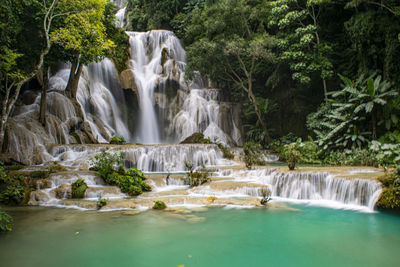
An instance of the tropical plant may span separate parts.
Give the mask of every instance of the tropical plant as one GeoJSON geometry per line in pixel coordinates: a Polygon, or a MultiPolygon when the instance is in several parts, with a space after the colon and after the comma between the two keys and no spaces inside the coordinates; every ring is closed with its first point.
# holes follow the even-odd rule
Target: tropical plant
{"type": "Polygon", "coordinates": [[[100,196],[99,194],[98,199],[96,203],[98,209],[100,209],[106,205],[107,205],[107,203],[109,199],[107,198],[102,198],[101,194],[100,196]]]}
{"type": "Polygon", "coordinates": [[[301,154],[297,149],[296,144],[297,143],[291,143],[293,144],[288,144],[284,146],[284,148],[282,152],[288,164],[289,171],[290,170],[294,170],[296,164],[300,158],[301,154]]]}
{"type": "Polygon", "coordinates": [[[154,205],[153,204],[153,209],[160,210],[162,210],[168,207],[166,205],[163,201],[156,201],[154,205]]]}
{"type": "Polygon", "coordinates": [[[261,205],[266,205],[271,199],[271,194],[272,194],[270,189],[267,187],[263,187],[259,189],[259,193],[262,197],[261,202],[260,200],[261,205]]]}
{"type": "Polygon", "coordinates": [[[370,140],[377,138],[377,115],[382,113],[385,106],[393,101],[398,94],[391,86],[388,82],[382,81],[381,76],[372,75],[365,79],[363,74],[354,82],[344,76],[339,75],[343,83],[343,89],[338,91],[330,92],[331,99],[329,99],[329,103],[323,104],[317,112],[308,117],[308,126],[316,135],[320,145],[325,149],[332,148],[346,149],[344,148],[360,149],[367,146],[370,140]]]}
{"type": "Polygon", "coordinates": [[[124,136],[115,136],[111,138],[110,144],[114,144],[121,145],[127,144],[126,143],[124,136]]]}
{"type": "Polygon", "coordinates": [[[24,181],[24,177],[20,175],[9,176],[2,165],[0,163],[0,203],[6,204],[19,205],[24,198],[25,189],[26,187],[24,181]]]}
{"type": "Polygon", "coordinates": [[[211,181],[210,176],[211,170],[207,169],[204,165],[194,171],[193,170],[193,163],[188,162],[186,166],[187,170],[189,171],[184,179],[184,184],[191,186],[189,187],[199,186],[203,184],[211,181]]]}
{"type": "Polygon", "coordinates": [[[124,153],[117,153],[113,154],[108,152],[108,148],[104,148],[98,156],[97,154],[93,160],[92,158],[92,169],[97,171],[98,175],[108,184],[118,186],[122,192],[126,193],[131,196],[136,196],[141,194],[145,192],[151,191],[151,187],[145,181],[146,177],[144,176],[143,172],[135,168],[131,168],[125,171],[123,164],[124,153]]]}
{"type": "Polygon", "coordinates": [[[11,231],[12,231],[12,225],[13,219],[8,213],[1,211],[0,212],[0,231],[4,232],[11,231]]]}
{"type": "Polygon", "coordinates": [[[73,184],[72,182],[71,188],[72,194],[72,198],[83,198],[86,190],[88,187],[85,181],[84,180],[79,178],[73,184]]]}
{"type": "Polygon", "coordinates": [[[251,170],[252,166],[257,164],[260,165],[264,163],[263,158],[262,152],[262,148],[260,144],[258,144],[251,142],[246,142],[243,147],[243,151],[244,155],[243,154],[243,159],[247,168],[251,170]]]}

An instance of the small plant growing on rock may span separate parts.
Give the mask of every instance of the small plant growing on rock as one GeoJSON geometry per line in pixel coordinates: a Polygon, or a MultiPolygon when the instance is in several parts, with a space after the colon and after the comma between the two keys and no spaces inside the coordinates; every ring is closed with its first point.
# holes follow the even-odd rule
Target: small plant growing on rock
{"type": "Polygon", "coordinates": [[[301,155],[299,151],[297,150],[296,145],[295,143],[291,144],[288,144],[284,146],[283,150],[283,154],[287,161],[289,170],[294,170],[295,166],[301,155]]]}
{"type": "Polygon", "coordinates": [[[194,165],[193,163],[189,161],[185,161],[185,165],[188,172],[185,178],[184,177],[184,182],[185,184],[190,186],[191,187],[198,186],[211,181],[210,176],[209,178],[210,174],[211,171],[204,166],[195,171],[194,170],[194,165]]]}
{"type": "Polygon", "coordinates": [[[135,168],[131,168],[127,170],[124,168],[123,163],[124,153],[117,153],[113,154],[107,151],[108,147],[104,149],[102,149],[100,154],[95,156],[95,157],[92,161],[92,170],[96,170],[98,174],[107,184],[111,185],[115,185],[119,187],[122,192],[126,193],[131,196],[135,196],[139,195],[143,192],[151,191],[151,186],[145,183],[146,178],[143,173],[143,172],[135,168]]]}
{"type": "Polygon", "coordinates": [[[52,163],[49,167],[49,173],[53,173],[66,171],[67,170],[64,166],[60,165],[58,165],[58,164],[54,162],[55,163],[52,163]]]}
{"type": "Polygon", "coordinates": [[[260,200],[261,205],[266,205],[271,199],[271,192],[269,188],[268,187],[264,187],[260,189],[259,188],[259,193],[262,197],[261,202],[260,200]]]}
{"type": "Polygon", "coordinates": [[[25,184],[25,179],[22,175],[9,176],[2,165],[0,165],[0,203],[7,204],[18,205],[23,201],[26,187],[25,184]]]}
{"type": "Polygon", "coordinates": [[[124,136],[115,136],[111,138],[110,144],[113,144],[122,145],[126,144],[126,140],[125,140],[124,136]]]}
{"type": "Polygon", "coordinates": [[[72,191],[72,198],[83,198],[86,190],[88,187],[87,185],[83,179],[78,179],[73,183],[71,187],[72,191]]]}
{"type": "Polygon", "coordinates": [[[163,201],[156,201],[152,208],[158,210],[162,210],[168,207],[166,205],[163,201]]]}
{"type": "Polygon", "coordinates": [[[4,232],[11,231],[12,231],[12,225],[13,219],[8,213],[1,211],[0,212],[0,231],[4,232]]]}
{"type": "Polygon", "coordinates": [[[218,147],[221,151],[222,153],[224,158],[229,159],[234,159],[234,156],[229,149],[230,148],[225,147],[222,143],[218,142],[216,143],[218,147]]]}
{"type": "Polygon", "coordinates": [[[109,199],[103,198],[102,197],[100,194],[98,197],[97,203],[95,204],[97,204],[97,208],[100,209],[105,206],[106,206],[109,199]]]}
{"type": "Polygon", "coordinates": [[[251,169],[253,165],[260,165],[264,163],[262,159],[262,148],[260,144],[258,144],[251,142],[246,142],[243,147],[243,151],[244,155],[243,156],[243,160],[245,164],[248,169],[251,169]]]}

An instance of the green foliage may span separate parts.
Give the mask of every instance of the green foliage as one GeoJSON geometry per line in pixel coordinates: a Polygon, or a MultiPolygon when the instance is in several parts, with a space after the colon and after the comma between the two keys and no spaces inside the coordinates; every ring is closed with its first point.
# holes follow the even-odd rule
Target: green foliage
{"type": "Polygon", "coordinates": [[[92,165],[92,169],[97,171],[100,177],[102,177],[107,183],[107,177],[118,169],[120,169],[122,166],[124,155],[125,157],[124,153],[115,153],[115,154],[108,152],[108,148],[103,148],[102,150],[101,148],[101,153],[95,156],[95,158],[91,160],[92,165]]]}
{"type": "Polygon", "coordinates": [[[212,142],[209,138],[205,138],[203,133],[197,132],[188,137],[179,144],[212,144],[212,142]]]}
{"type": "Polygon", "coordinates": [[[219,142],[216,143],[219,148],[223,154],[223,157],[227,159],[233,159],[234,157],[234,156],[229,149],[229,148],[226,147],[219,142]]]}
{"type": "Polygon", "coordinates": [[[166,204],[162,201],[156,201],[154,205],[153,204],[153,209],[160,210],[166,209],[167,208],[166,204]]]}
{"type": "Polygon", "coordinates": [[[34,179],[45,179],[49,177],[50,173],[49,171],[33,171],[29,173],[29,176],[34,179]]]}
{"type": "Polygon", "coordinates": [[[131,196],[136,196],[142,194],[142,192],[146,192],[151,191],[151,187],[145,183],[145,177],[142,171],[133,168],[126,170],[125,169],[122,164],[123,163],[124,153],[117,153],[113,154],[108,152],[108,148],[104,148],[106,149],[102,149],[100,154],[95,156],[95,157],[92,161],[93,169],[97,171],[98,175],[108,184],[118,186],[122,192],[126,193],[131,196]]]}
{"type": "Polygon", "coordinates": [[[189,161],[185,161],[185,166],[188,171],[188,172],[185,178],[184,177],[184,182],[185,184],[190,186],[191,187],[199,186],[203,184],[211,181],[210,174],[211,170],[208,169],[203,166],[194,171],[194,163],[193,163],[189,161]]]}
{"type": "Polygon", "coordinates": [[[377,207],[383,209],[389,209],[400,210],[400,168],[398,165],[396,170],[388,172],[383,176],[379,177],[379,181],[383,184],[384,188],[377,202],[377,207]]]}
{"type": "Polygon", "coordinates": [[[113,144],[122,145],[126,144],[125,138],[122,136],[115,136],[111,138],[110,144],[113,144]]]}
{"type": "Polygon", "coordinates": [[[25,166],[21,165],[12,165],[8,166],[4,166],[4,169],[7,171],[15,171],[23,169],[25,166]]]}
{"type": "Polygon", "coordinates": [[[400,145],[399,143],[393,144],[381,144],[380,142],[376,141],[372,141],[370,148],[371,153],[375,154],[376,158],[379,163],[379,165],[384,165],[399,164],[400,162],[400,145]]]}
{"type": "Polygon", "coordinates": [[[284,148],[282,152],[288,164],[288,166],[290,170],[294,170],[295,166],[299,159],[301,155],[299,151],[296,148],[296,144],[294,143],[295,144],[290,144],[284,145],[284,148]]]}
{"type": "Polygon", "coordinates": [[[15,175],[12,177],[7,174],[4,168],[1,163],[0,168],[0,203],[6,204],[17,205],[21,203],[24,198],[25,186],[24,180],[25,180],[23,176],[19,175],[15,175]]]}
{"type": "Polygon", "coordinates": [[[350,166],[379,166],[379,161],[377,158],[376,154],[368,149],[361,149],[355,148],[357,149],[347,149],[343,151],[331,151],[324,156],[323,162],[324,164],[338,166],[345,166],[343,165],[350,166]]]}
{"type": "Polygon", "coordinates": [[[74,183],[73,182],[71,187],[72,189],[72,198],[84,198],[84,196],[85,192],[88,187],[84,180],[82,179],[77,179],[74,183]]]}
{"type": "Polygon", "coordinates": [[[63,19],[63,27],[59,28],[52,32],[51,37],[51,41],[61,46],[72,56],[79,55],[79,63],[86,64],[102,59],[112,47],[116,46],[111,40],[107,39],[106,29],[103,23],[103,18],[107,0],[74,0],[73,3],[60,3],[68,13],[63,19]]]}
{"type": "Polygon", "coordinates": [[[318,73],[321,79],[325,79],[333,77],[333,66],[328,56],[332,52],[332,48],[327,42],[322,42],[320,38],[319,19],[319,14],[330,0],[312,1],[283,1],[279,0],[268,2],[271,7],[271,12],[268,25],[271,29],[277,30],[277,47],[280,52],[279,57],[280,61],[288,63],[292,72],[292,78],[297,81],[304,84],[310,84],[312,73],[318,73]]]}
{"type": "Polygon", "coordinates": [[[52,163],[49,167],[49,173],[52,173],[63,172],[67,170],[64,166],[60,165],[59,165],[56,163],[52,163]]]}
{"type": "Polygon", "coordinates": [[[3,232],[12,231],[12,226],[13,218],[8,214],[6,212],[0,211],[0,231],[3,232]]]}
{"type": "Polygon", "coordinates": [[[373,75],[365,79],[362,74],[355,82],[343,76],[339,75],[343,83],[343,89],[330,93],[331,97],[330,102],[323,104],[317,112],[308,117],[308,127],[315,132],[320,146],[326,149],[346,149],[344,148],[359,149],[364,148],[368,146],[371,139],[376,139],[377,135],[380,131],[377,122],[377,117],[383,113],[383,109],[387,108],[387,104],[396,100],[398,94],[387,81],[382,81],[382,77],[373,75]]]}
{"type": "Polygon", "coordinates": [[[210,138],[205,138],[203,133],[197,132],[188,137],[179,144],[216,144],[219,148],[223,154],[223,157],[228,159],[232,159],[235,157],[234,156],[227,147],[221,144],[223,143],[217,142],[215,143],[210,140],[210,138]]]}
{"type": "Polygon", "coordinates": [[[264,162],[262,158],[262,148],[260,144],[258,144],[251,142],[246,142],[243,147],[243,150],[244,154],[243,159],[247,168],[251,169],[253,165],[262,165],[264,162]]]}
{"type": "Polygon", "coordinates": [[[129,59],[129,37],[124,30],[116,26],[115,20],[116,21],[114,13],[115,11],[114,3],[108,2],[105,7],[104,15],[102,20],[106,30],[107,39],[108,38],[116,45],[107,51],[106,56],[112,59],[118,71],[121,72],[127,68],[126,65],[129,59]]]}
{"type": "Polygon", "coordinates": [[[105,206],[106,206],[109,199],[107,198],[102,198],[101,194],[100,196],[99,194],[98,199],[96,203],[98,209],[100,209],[105,206]]]}
{"type": "Polygon", "coordinates": [[[266,205],[271,199],[271,194],[272,194],[271,190],[267,187],[264,187],[259,189],[259,193],[262,197],[261,202],[260,200],[261,205],[266,205]]]}

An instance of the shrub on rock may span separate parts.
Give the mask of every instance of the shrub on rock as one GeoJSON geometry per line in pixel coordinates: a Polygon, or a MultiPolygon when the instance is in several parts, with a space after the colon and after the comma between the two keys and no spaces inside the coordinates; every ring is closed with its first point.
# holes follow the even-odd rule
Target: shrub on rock
{"type": "Polygon", "coordinates": [[[83,198],[86,190],[88,187],[84,180],[83,179],[79,179],[73,183],[71,187],[72,191],[72,198],[83,198]]]}

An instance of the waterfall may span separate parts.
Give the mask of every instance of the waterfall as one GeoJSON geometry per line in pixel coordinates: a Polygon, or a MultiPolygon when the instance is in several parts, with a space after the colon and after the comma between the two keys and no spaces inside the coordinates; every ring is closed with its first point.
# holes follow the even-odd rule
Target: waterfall
{"type": "Polygon", "coordinates": [[[272,192],[272,196],[292,200],[299,200],[314,201],[318,203],[328,202],[337,203],[342,205],[358,207],[365,207],[372,210],[382,190],[381,184],[375,180],[353,178],[349,179],[337,177],[327,173],[295,172],[280,172],[273,169],[260,169],[262,170],[234,172],[229,175],[236,181],[254,183],[269,186],[272,192]]]}
{"type": "MultiPolygon", "coordinates": [[[[216,145],[194,145],[144,145],[136,146],[132,145],[120,146],[110,146],[110,153],[116,153],[123,152],[125,155],[124,159],[125,167],[129,168],[134,167],[146,172],[185,172],[185,161],[191,161],[195,168],[201,166],[228,166],[234,163],[224,159],[219,149],[216,145]]],[[[50,161],[59,161],[62,165],[84,169],[89,168],[88,163],[95,155],[99,154],[102,147],[94,145],[55,145],[49,151],[51,157],[50,161]]]]}
{"type": "Polygon", "coordinates": [[[130,36],[131,54],[130,66],[134,77],[136,90],[139,97],[139,118],[137,128],[136,142],[147,144],[180,142],[195,132],[201,132],[207,137],[227,145],[238,145],[242,143],[240,127],[240,123],[237,119],[239,114],[234,112],[235,107],[231,103],[223,102],[221,90],[209,88],[209,81],[203,79],[199,73],[195,73],[193,81],[185,81],[186,54],[179,41],[172,32],[163,30],[154,30],[149,32],[126,32],[130,36]]]}

